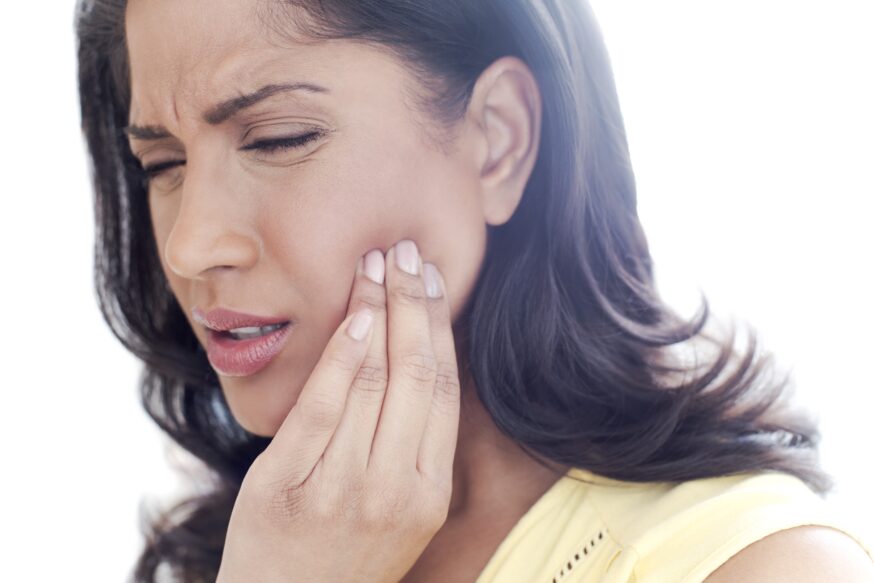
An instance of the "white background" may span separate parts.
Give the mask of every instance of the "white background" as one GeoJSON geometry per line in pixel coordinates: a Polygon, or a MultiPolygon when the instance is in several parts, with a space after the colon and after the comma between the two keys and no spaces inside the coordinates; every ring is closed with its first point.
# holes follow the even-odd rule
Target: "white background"
{"type": "MultiPolygon", "coordinates": [[[[794,375],[802,398],[820,415],[824,466],[839,479],[831,500],[873,538],[871,436],[874,383],[870,370],[874,317],[872,279],[874,169],[874,84],[874,8],[869,0],[789,1],[761,0],[703,1],[594,0],[612,57],[637,179],[640,211],[656,263],[659,288],[685,315],[694,312],[700,287],[720,317],[736,317],[757,327],[765,344],[794,375]]],[[[22,581],[86,580],[119,581],[126,577],[140,548],[136,509],[142,496],[172,493],[175,481],[163,453],[163,440],[140,409],[136,391],[138,366],[113,338],[99,315],[92,287],[93,210],[83,145],[79,133],[71,5],[58,3],[18,2],[6,6],[0,23],[2,196],[0,200],[4,340],[1,352],[4,390],[0,442],[3,448],[0,536],[5,544],[0,579],[22,581]]]]}

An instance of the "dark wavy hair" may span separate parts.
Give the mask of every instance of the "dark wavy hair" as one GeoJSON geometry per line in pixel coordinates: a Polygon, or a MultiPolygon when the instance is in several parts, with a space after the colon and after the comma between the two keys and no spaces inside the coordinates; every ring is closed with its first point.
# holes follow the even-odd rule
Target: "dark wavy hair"
{"type": "MultiPolygon", "coordinates": [[[[764,470],[790,472],[823,497],[834,485],[817,460],[820,435],[808,412],[790,407],[791,375],[779,373],[771,354],[760,350],[752,329],[743,348],[736,346],[737,326],[733,323],[716,335],[704,327],[711,317],[706,297],[691,319],[683,319],[658,296],[647,242],[637,215],[635,182],[610,62],[597,22],[585,0],[261,0],[259,18],[279,32],[302,31],[307,39],[346,39],[367,43],[399,57],[422,86],[416,102],[441,133],[463,118],[474,83],[488,65],[501,56],[514,55],[527,63],[536,77],[544,101],[540,153],[518,210],[506,224],[489,228],[486,256],[475,289],[455,328],[464,348],[459,354],[483,404],[498,427],[538,461],[580,467],[600,475],[627,481],[678,481],[764,470]],[[710,350],[703,359],[697,348],[710,350]]],[[[215,374],[168,285],[160,267],[141,170],[122,130],[128,123],[130,92],[124,25],[125,0],[79,0],[76,19],[82,128],[89,148],[95,199],[95,284],[101,311],[115,336],[145,364],[140,381],[142,403],[147,413],[174,441],[205,464],[211,487],[142,522],[147,540],[132,577],[137,581],[154,581],[162,565],[184,582],[215,579],[231,510],[247,468],[270,441],[246,432],[232,417],[215,374]]]]}

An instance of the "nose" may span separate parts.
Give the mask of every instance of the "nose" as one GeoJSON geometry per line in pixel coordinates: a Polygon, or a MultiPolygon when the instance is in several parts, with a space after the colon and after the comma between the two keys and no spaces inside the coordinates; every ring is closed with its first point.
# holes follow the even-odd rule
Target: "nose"
{"type": "Polygon", "coordinates": [[[260,256],[260,246],[256,235],[247,231],[246,208],[241,205],[245,198],[235,195],[225,184],[231,183],[218,169],[196,168],[189,159],[173,226],[165,242],[165,260],[169,269],[181,277],[192,279],[205,279],[212,273],[232,268],[245,270],[256,264],[260,256]]]}

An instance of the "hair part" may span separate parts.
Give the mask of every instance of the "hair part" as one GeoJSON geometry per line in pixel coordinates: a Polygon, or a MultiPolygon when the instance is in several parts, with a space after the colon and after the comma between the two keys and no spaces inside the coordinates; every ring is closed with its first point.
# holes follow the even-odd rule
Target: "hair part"
{"type": "MultiPolygon", "coordinates": [[[[634,481],[679,481],[765,470],[792,473],[822,495],[833,483],[818,464],[818,428],[807,414],[790,406],[790,376],[777,376],[772,356],[760,350],[752,330],[745,348],[736,347],[736,327],[717,333],[704,329],[711,317],[706,297],[696,315],[685,321],[662,301],[656,288],[647,241],[637,215],[635,183],[610,61],[596,20],[585,0],[446,0],[437,4],[427,0],[289,0],[258,3],[257,17],[276,34],[276,41],[315,42],[344,39],[387,50],[407,67],[416,82],[407,97],[412,107],[434,122],[423,129],[438,147],[451,148],[454,125],[463,117],[479,73],[500,56],[513,55],[527,63],[538,82],[544,102],[539,155],[519,207],[507,223],[489,228],[486,256],[470,302],[456,324],[464,369],[497,427],[543,464],[573,465],[615,479],[634,481]]],[[[76,18],[82,127],[90,155],[95,207],[95,286],[102,315],[120,342],[144,363],[140,387],[143,408],[159,427],[206,466],[213,489],[183,501],[158,517],[142,515],[146,542],[132,577],[137,581],[155,581],[163,564],[181,581],[215,580],[229,518],[244,475],[270,440],[246,432],[232,417],[218,380],[162,273],[139,167],[123,132],[130,109],[130,83],[124,33],[125,0],[79,0],[76,18]]]]}

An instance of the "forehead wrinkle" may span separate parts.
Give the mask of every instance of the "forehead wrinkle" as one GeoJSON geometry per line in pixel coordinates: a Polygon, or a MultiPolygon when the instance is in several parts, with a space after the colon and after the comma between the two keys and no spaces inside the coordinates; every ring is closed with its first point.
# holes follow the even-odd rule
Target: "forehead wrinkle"
{"type": "MultiPolygon", "coordinates": [[[[261,3],[257,2],[248,7],[250,19],[255,21],[260,34],[254,34],[250,27],[241,27],[233,35],[201,36],[201,46],[186,45],[187,50],[181,60],[174,58],[169,45],[174,43],[159,43],[158,60],[144,61],[146,68],[138,74],[141,88],[147,90],[148,94],[141,94],[143,105],[151,104],[147,111],[160,116],[156,120],[148,113],[139,120],[141,125],[161,125],[161,117],[166,116],[167,125],[176,129],[187,123],[199,124],[217,104],[253,92],[267,85],[278,85],[296,82],[320,85],[325,74],[318,65],[325,60],[307,55],[317,48],[311,44],[278,46],[268,41],[265,26],[252,12],[261,3]]],[[[288,92],[288,99],[296,100],[297,92],[288,92]]],[[[320,109],[318,102],[304,101],[320,109]]],[[[178,39],[179,35],[174,33],[173,38],[178,39]]]]}
{"type": "Polygon", "coordinates": [[[129,0],[125,10],[125,34],[132,80],[138,86],[139,102],[150,115],[159,115],[170,125],[179,125],[192,113],[199,114],[228,92],[233,85],[217,83],[216,72],[222,70],[226,61],[257,46],[260,38],[254,4],[232,0],[129,0]],[[204,19],[210,6],[215,7],[215,19],[204,19]]]}

